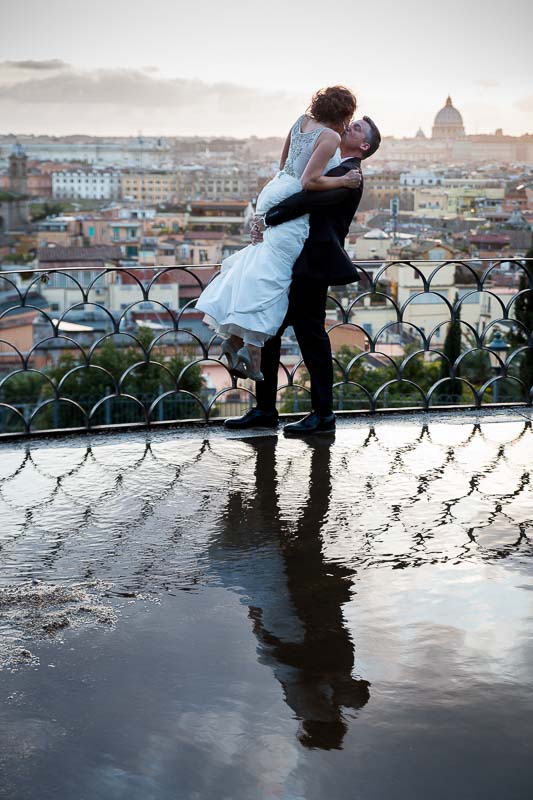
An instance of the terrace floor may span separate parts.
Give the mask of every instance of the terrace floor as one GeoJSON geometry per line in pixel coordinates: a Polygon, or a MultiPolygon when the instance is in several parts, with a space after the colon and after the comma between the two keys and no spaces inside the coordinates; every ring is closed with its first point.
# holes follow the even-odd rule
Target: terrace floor
{"type": "Polygon", "coordinates": [[[532,409],[521,408],[341,419],[334,439],[290,440],[273,433],[234,435],[219,428],[89,435],[0,445],[0,795],[11,800],[197,800],[347,800],[448,799],[521,800],[529,795],[533,776],[533,574],[532,409]]]}

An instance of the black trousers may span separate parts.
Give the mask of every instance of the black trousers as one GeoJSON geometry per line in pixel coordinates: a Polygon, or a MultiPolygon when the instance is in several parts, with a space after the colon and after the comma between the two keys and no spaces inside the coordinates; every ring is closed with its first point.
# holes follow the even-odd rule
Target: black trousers
{"type": "Polygon", "coordinates": [[[290,288],[288,312],[278,334],[267,341],[262,349],[261,364],[264,380],[256,384],[257,407],[264,411],[273,411],[276,407],[277,384],[281,345],[281,337],[287,326],[292,326],[306,367],[310,375],[312,408],[315,413],[325,416],[332,413],[333,397],[333,368],[330,342],[324,326],[325,322],[328,285],[308,278],[294,277],[290,288]]]}

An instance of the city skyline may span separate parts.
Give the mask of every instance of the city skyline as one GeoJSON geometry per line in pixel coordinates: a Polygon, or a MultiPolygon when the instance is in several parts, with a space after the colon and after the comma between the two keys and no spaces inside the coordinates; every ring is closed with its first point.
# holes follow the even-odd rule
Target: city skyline
{"type": "Polygon", "coordinates": [[[380,3],[379,22],[346,0],[338,0],[332,20],[324,22],[324,11],[315,0],[287,4],[273,0],[267,10],[234,0],[223,5],[210,2],[199,7],[155,0],[149,5],[116,0],[112,5],[96,0],[81,21],[66,0],[51,0],[44,6],[32,0],[26,0],[11,8],[0,66],[0,133],[71,135],[175,135],[284,136],[295,118],[304,111],[314,90],[324,85],[343,82],[356,92],[360,113],[375,117],[384,135],[414,136],[419,126],[430,136],[433,118],[449,93],[463,116],[467,134],[492,133],[497,127],[514,136],[533,132],[533,95],[530,82],[533,60],[528,38],[533,12],[527,0],[516,0],[490,11],[478,0],[465,4],[458,1],[420,3],[408,0],[398,7],[389,0],[380,3]]]}

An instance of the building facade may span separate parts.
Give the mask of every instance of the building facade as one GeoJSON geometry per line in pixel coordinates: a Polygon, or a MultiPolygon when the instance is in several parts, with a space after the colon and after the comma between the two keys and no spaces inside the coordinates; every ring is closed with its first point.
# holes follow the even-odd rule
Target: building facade
{"type": "Polygon", "coordinates": [[[59,170],[52,173],[52,195],[54,199],[94,199],[111,200],[120,198],[121,177],[119,172],[107,170],[83,170],[59,170]]]}
{"type": "Polygon", "coordinates": [[[175,203],[178,199],[178,184],[176,174],[172,172],[152,171],[133,172],[129,171],[121,173],[121,198],[139,203],[157,204],[164,203],[175,203]]]}

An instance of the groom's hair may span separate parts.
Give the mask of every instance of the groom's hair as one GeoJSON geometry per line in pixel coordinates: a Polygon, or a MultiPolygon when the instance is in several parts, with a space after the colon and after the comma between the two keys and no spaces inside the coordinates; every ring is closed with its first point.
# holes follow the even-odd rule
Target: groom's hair
{"type": "Polygon", "coordinates": [[[364,153],[362,157],[364,160],[374,154],[380,146],[381,142],[381,135],[379,130],[373,120],[367,116],[363,116],[363,120],[366,122],[370,129],[371,130],[366,138],[366,142],[371,146],[364,153]]]}

